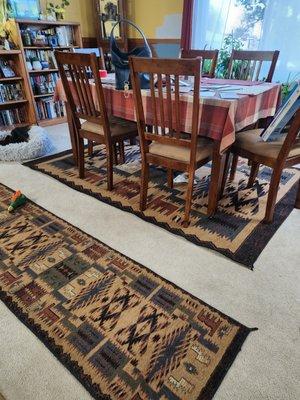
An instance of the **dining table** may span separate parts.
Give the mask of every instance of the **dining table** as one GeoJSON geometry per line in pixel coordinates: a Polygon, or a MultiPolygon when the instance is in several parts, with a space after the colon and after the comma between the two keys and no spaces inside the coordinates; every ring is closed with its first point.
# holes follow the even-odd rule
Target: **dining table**
{"type": "MultiPolygon", "coordinates": [[[[253,126],[260,120],[264,120],[274,116],[280,104],[281,98],[281,85],[277,83],[272,83],[210,78],[202,78],[200,87],[199,118],[199,135],[214,140],[214,146],[212,162],[212,173],[211,184],[216,186],[215,198],[210,207],[215,209],[220,190],[225,174],[225,159],[229,149],[235,141],[236,133],[253,126]]],[[[101,79],[108,114],[132,121],[136,121],[136,116],[134,104],[134,98],[132,90],[116,90],[114,82],[114,74],[110,74],[105,78],[101,79]]],[[[192,129],[193,92],[184,79],[180,84],[181,132],[191,133],[192,129]]],[[[54,101],[61,101],[65,102],[70,135],[75,164],[77,162],[77,138],[75,125],[73,121],[72,114],[65,95],[61,78],[56,83],[54,101]]],[[[151,126],[154,121],[149,90],[143,90],[143,103],[147,125],[151,126]]],[[[93,96],[97,107],[97,100],[95,83],[91,79],[90,84],[93,96]]],[[[215,212],[211,208],[210,213],[215,212]]]]}

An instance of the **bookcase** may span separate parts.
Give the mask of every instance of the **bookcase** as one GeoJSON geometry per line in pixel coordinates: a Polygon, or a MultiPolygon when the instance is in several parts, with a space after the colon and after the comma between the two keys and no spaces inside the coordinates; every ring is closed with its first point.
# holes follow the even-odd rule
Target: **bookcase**
{"type": "Polygon", "coordinates": [[[0,50],[0,63],[1,67],[0,82],[0,130],[10,130],[16,127],[23,126],[36,123],[36,117],[31,90],[27,76],[27,72],[24,64],[22,52],[19,50],[0,50]]]}
{"type": "Polygon", "coordinates": [[[75,48],[82,47],[82,40],[80,24],[75,22],[57,21],[27,20],[22,20],[18,19],[13,21],[12,26],[12,30],[15,41],[19,46],[28,83],[30,95],[34,106],[36,119],[39,125],[46,126],[62,123],[67,121],[66,112],[64,104],[60,102],[54,102],[53,98],[55,83],[59,77],[59,73],[54,55],[54,50],[71,51],[75,48]],[[58,37],[58,32],[62,27],[65,31],[65,35],[64,39],[66,43],[60,43],[54,39],[58,37]],[[25,38],[26,32],[34,33],[37,36],[35,42],[31,43],[26,42],[25,38]],[[33,64],[32,60],[36,60],[35,65],[39,63],[42,68],[30,68],[33,64]],[[37,39],[44,36],[44,40],[37,39]]]}

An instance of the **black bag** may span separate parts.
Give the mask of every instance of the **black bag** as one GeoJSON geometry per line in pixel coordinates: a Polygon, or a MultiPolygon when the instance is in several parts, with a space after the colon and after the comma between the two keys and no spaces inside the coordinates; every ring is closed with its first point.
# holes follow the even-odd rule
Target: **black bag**
{"type": "MultiPolygon", "coordinates": [[[[122,19],[115,24],[112,29],[110,37],[111,61],[115,68],[116,84],[116,90],[124,90],[125,86],[131,87],[130,78],[129,56],[148,57],[152,57],[152,53],[148,43],[144,34],[140,28],[129,20],[122,19]],[[132,51],[128,52],[123,52],[118,48],[116,39],[113,34],[115,27],[121,23],[126,23],[131,25],[138,30],[142,37],[144,41],[144,45],[141,47],[135,47],[132,51]]],[[[150,80],[148,74],[140,73],[140,83],[142,89],[150,89],[150,80]]]]}

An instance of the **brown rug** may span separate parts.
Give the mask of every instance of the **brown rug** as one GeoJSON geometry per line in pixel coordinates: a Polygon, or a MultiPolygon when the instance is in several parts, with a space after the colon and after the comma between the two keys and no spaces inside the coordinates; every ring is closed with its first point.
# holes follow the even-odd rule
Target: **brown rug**
{"type": "Polygon", "coordinates": [[[210,181],[210,165],[203,167],[197,171],[197,183],[194,188],[194,192],[190,226],[186,229],[181,225],[184,212],[186,189],[186,184],[175,185],[174,189],[169,189],[166,184],[166,172],[156,167],[151,168],[151,181],[148,193],[148,208],[142,214],[139,210],[140,180],[140,152],[137,146],[128,146],[126,153],[126,164],[114,167],[114,191],[108,192],[106,187],[105,152],[101,146],[92,158],[87,158],[86,166],[87,170],[86,179],[82,180],[78,178],[78,170],[74,166],[72,156],[70,151],[24,164],[31,168],[51,176],[74,189],[92,196],[104,202],[126,211],[133,213],[143,219],[184,237],[195,244],[210,248],[252,269],[254,263],[273,235],[289,214],[293,208],[295,200],[296,188],[292,188],[299,178],[300,172],[294,169],[285,170],[283,174],[277,200],[277,204],[274,223],[270,225],[262,223],[265,213],[266,202],[271,174],[271,170],[267,167],[262,167],[255,185],[251,189],[246,188],[249,172],[249,168],[245,160],[240,162],[235,181],[228,184],[224,198],[219,203],[218,211],[215,216],[210,218],[206,216],[208,193],[210,181]]]}
{"type": "Polygon", "coordinates": [[[96,399],[152,400],[211,399],[238,353],[250,330],[242,325],[144,267],[31,202],[11,215],[6,210],[12,191],[0,184],[0,289],[1,299],[77,378],[96,399]]]}

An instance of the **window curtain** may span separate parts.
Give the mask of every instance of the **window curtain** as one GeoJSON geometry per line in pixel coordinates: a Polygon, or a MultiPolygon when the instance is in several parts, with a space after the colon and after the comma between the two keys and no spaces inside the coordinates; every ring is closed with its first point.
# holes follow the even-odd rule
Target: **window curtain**
{"type": "Polygon", "coordinates": [[[191,49],[192,28],[193,12],[194,0],[184,0],[183,7],[182,29],[181,36],[181,48],[187,50],[191,49]]]}
{"type": "Polygon", "coordinates": [[[192,26],[192,32],[191,47],[195,49],[219,49],[221,48],[230,11],[230,7],[233,0],[194,0],[194,6],[192,26]]]}
{"type": "Polygon", "coordinates": [[[300,0],[269,0],[264,15],[263,32],[259,47],[260,50],[280,50],[280,56],[275,71],[273,81],[287,82],[288,78],[291,80],[300,79],[300,0]]]}

